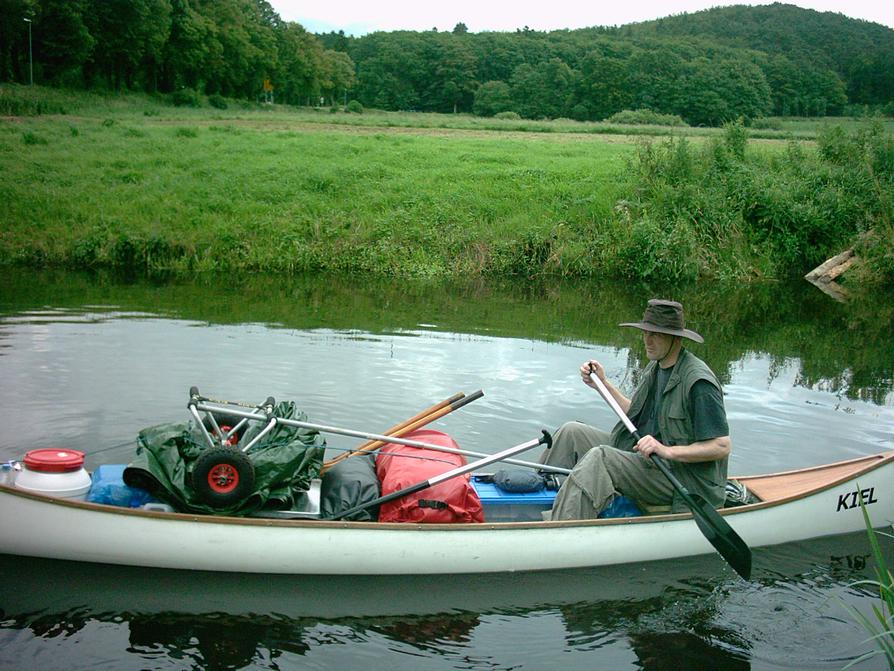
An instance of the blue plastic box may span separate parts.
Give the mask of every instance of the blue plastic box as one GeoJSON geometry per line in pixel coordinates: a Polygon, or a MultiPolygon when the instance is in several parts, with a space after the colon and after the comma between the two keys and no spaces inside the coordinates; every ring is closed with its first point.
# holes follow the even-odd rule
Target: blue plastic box
{"type": "Polygon", "coordinates": [[[492,483],[482,481],[478,476],[472,475],[471,482],[483,505],[486,522],[543,521],[542,512],[551,509],[556,495],[556,491],[543,488],[535,492],[523,493],[509,493],[502,490],[492,483]]]}

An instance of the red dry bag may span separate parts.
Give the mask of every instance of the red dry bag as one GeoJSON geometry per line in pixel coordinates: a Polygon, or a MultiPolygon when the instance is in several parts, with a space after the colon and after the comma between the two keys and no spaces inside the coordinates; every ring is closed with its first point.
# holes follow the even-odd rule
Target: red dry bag
{"type": "MultiPolygon", "coordinates": [[[[379,513],[379,522],[453,523],[462,522],[484,522],[483,506],[470,480],[470,474],[463,474],[422,490],[382,504],[379,513]]],[[[386,495],[427,480],[466,463],[462,455],[390,443],[381,448],[376,459],[376,473],[381,485],[381,494],[386,495]]],[[[402,437],[407,439],[458,449],[458,445],[449,435],[434,430],[420,429],[402,437]]]]}

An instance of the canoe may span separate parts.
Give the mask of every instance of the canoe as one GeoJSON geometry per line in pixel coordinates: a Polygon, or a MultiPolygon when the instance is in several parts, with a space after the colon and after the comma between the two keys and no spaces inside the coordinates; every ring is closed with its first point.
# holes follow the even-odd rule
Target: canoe
{"type": "MultiPolygon", "coordinates": [[[[679,557],[710,552],[688,515],[657,515],[627,519],[554,523],[447,525],[406,525],[213,517],[124,509],[66,500],[2,487],[0,551],[15,554],[141,566],[270,573],[401,574],[484,572],[584,567],[679,557]],[[547,559],[525,548],[545,543],[554,550],[547,559]],[[419,532],[425,534],[424,548],[418,547],[419,532]]],[[[889,525],[892,518],[891,506],[882,493],[891,490],[882,479],[891,477],[892,452],[813,468],[761,476],[739,478],[762,502],[722,512],[735,530],[753,547],[860,530],[864,525],[858,502],[861,494],[875,525],[889,525]]],[[[526,509],[516,517],[530,517],[531,505],[511,502],[526,497],[503,497],[489,505],[488,518],[510,519],[512,508],[526,509]]]]}
{"type": "MultiPolygon", "coordinates": [[[[131,566],[272,574],[409,575],[506,572],[581,568],[660,560],[713,553],[713,549],[689,514],[653,514],[628,518],[559,522],[535,521],[464,524],[410,524],[214,516],[118,507],[55,497],[3,485],[0,489],[0,553],[131,566]]],[[[894,520],[894,451],[820,466],[765,475],[737,477],[760,501],[719,511],[735,531],[752,548],[860,531],[865,528],[861,499],[874,527],[890,526],[894,520]]],[[[525,503],[501,503],[502,508],[525,507],[525,503]]]]}

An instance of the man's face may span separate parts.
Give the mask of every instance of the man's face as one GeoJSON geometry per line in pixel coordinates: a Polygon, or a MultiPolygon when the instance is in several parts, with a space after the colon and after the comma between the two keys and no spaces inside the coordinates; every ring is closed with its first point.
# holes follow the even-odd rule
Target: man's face
{"type": "Polygon", "coordinates": [[[657,332],[647,331],[643,331],[643,339],[645,346],[647,358],[653,361],[660,361],[669,353],[673,345],[674,340],[674,336],[657,332]]]}

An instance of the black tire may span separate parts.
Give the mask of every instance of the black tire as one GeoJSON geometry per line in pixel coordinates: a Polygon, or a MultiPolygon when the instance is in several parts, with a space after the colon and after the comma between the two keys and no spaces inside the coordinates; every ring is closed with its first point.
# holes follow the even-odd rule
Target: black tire
{"type": "Polygon", "coordinates": [[[253,492],[255,481],[255,471],[249,457],[237,449],[222,447],[205,449],[196,461],[192,476],[193,488],[201,500],[214,507],[228,507],[239,503],[253,492]]]}

